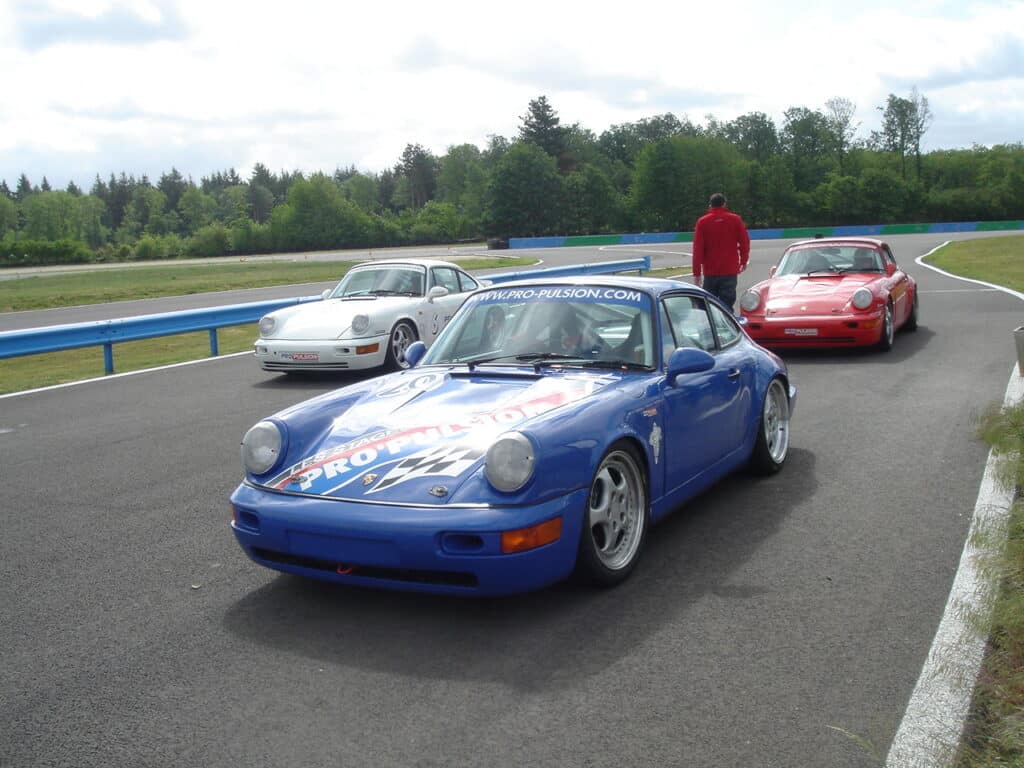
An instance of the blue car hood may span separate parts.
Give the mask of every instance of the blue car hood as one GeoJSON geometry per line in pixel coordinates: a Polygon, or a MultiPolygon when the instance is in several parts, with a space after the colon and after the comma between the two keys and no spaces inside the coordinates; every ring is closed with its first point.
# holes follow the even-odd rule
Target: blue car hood
{"type": "Polygon", "coordinates": [[[307,447],[300,461],[293,457],[288,466],[257,484],[279,491],[354,500],[393,503],[443,504],[452,497],[458,485],[480,466],[488,448],[500,434],[512,429],[521,429],[545,413],[579,403],[621,379],[620,375],[566,370],[542,375],[507,375],[426,370],[411,371],[380,379],[381,385],[366,392],[316,436],[299,441],[307,447]]]}

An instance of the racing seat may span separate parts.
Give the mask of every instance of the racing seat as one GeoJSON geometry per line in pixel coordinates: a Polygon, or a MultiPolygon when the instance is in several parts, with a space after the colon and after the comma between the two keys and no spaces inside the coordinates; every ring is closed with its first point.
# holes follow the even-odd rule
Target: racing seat
{"type": "Polygon", "coordinates": [[[625,340],[615,347],[614,352],[615,357],[629,360],[639,362],[643,360],[643,350],[637,348],[643,343],[642,324],[643,317],[642,313],[637,313],[633,319],[631,325],[629,332],[625,340]]]}
{"type": "Polygon", "coordinates": [[[804,272],[831,271],[831,265],[825,255],[816,251],[807,255],[804,266],[804,272]]]}
{"type": "Polygon", "coordinates": [[[878,263],[875,252],[866,248],[859,248],[855,250],[851,269],[854,271],[867,272],[879,271],[878,263]]]}

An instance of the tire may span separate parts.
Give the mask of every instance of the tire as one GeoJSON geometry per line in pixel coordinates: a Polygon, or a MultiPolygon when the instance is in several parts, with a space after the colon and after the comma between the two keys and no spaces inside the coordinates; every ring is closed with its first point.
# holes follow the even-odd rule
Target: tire
{"type": "Polygon", "coordinates": [[[413,326],[407,320],[396,323],[391,332],[388,343],[388,348],[386,353],[385,368],[391,371],[409,369],[409,365],[405,358],[405,352],[409,345],[419,338],[413,326]]]}
{"type": "Polygon", "coordinates": [[[883,325],[881,335],[877,347],[879,351],[886,352],[892,349],[894,338],[894,328],[893,309],[891,303],[887,303],[883,315],[883,325]]]}
{"type": "Polygon", "coordinates": [[[650,523],[650,511],[646,473],[635,449],[626,443],[616,443],[603,457],[593,478],[587,499],[577,556],[576,573],[586,582],[601,587],[612,587],[626,580],[635,568],[641,554],[650,523]]]}
{"type": "Polygon", "coordinates": [[[919,305],[918,293],[915,289],[911,312],[906,321],[903,327],[906,331],[911,332],[916,331],[918,327],[919,305]]]}
{"type": "Polygon", "coordinates": [[[749,464],[749,469],[756,474],[765,475],[775,474],[782,469],[788,454],[789,440],[790,408],[789,399],[784,382],[776,377],[770,384],[766,392],[760,415],[754,449],[749,464]]]}

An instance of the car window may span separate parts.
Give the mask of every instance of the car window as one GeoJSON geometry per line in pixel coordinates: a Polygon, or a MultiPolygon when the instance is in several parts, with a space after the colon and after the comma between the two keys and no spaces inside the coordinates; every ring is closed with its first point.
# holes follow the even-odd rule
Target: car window
{"type": "Polygon", "coordinates": [[[715,348],[714,337],[705,302],[702,298],[688,295],[666,296],[664,303],[677,346],[690,346],[709,351],[715,348]]]}
{"type": "Polygon", "coordinates": [[[381,265],[353,269],[343,278],[332,292],[331,297],[338,298],[370,294],[383,295],[405,295],[423,296],[424,271],[422,267],[402,265],[381,265]]]}
{"type": "Polygon", "coordinates": [[[459,280],[460,292],[465,292],[475,290],[478,285],[474,279],[464,272],[457,271],[458,280],[459,280]]]}
{"type": "Polygon", "coordinates": [[[737,342],[742,334],[734,319],[716,305],[712,304],[709,307],[711,315],[720,348],[725,348],[737,342]]]}
{"type": "Polygon", "coordinates": [[[432,272],[434,285],[439,285],[448,289],[449,293],[460,293],[459,280],[455,270],[447,267],[433,267],[432,272]]]}
{"type": "Polygon", "coordinates": [[[515,288],[490,288],[474,294],[457,313],[445,331],[430,349],[424,364],[478,361],[512,364],[537,360],[557,360],[558,365],[586,365],[591,367],[651,369],[658,353],[649,295],[640,290],[611,287],[605,285],[585,286],[552,285],[515,288]]]}
{"type": "Polygon", "coordinates": [[[675,339],[671,320],[664,303],[662,303],[660,312],[661,316],[661,324],[663,329],[662,342],[662,365],[666,365],[672,353],[679,345],[675,339]]]}

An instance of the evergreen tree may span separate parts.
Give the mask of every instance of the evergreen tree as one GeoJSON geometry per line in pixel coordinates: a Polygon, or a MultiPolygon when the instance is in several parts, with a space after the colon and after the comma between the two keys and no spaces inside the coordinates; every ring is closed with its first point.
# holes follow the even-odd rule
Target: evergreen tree
{"type": "Polygon", "coordinates": [[[437,182],[438,162],[435,156],[418,144],[406,146],[399,164],[395,170],[407,179],[408,185],[410,208],[419,209],[434,197],[437,182]]]}
{"type": "Polygon", "coordinates": [[[14,195],[14,200],[19,203],[23,202],[25,200],[35,191],[33,188],[31,183],[26,174],[22,173],[18,180],[14,195]]]}
{"type": "Polygon", "coordinates": [[[561,169],[566,158],[566,143],[565,130],[560,124],[560,119],[555,111],[549,103],[546,96],[542,95],[538,98],[529,102],[528,112],[521,117],[520,140],[534,145],[540,148],[547,154],[557,160],[561,169]]]}

